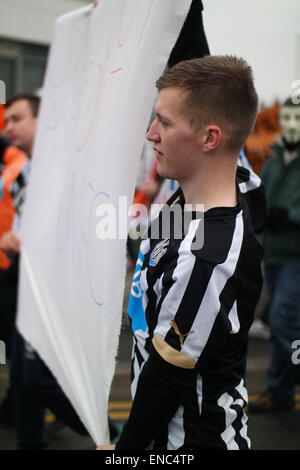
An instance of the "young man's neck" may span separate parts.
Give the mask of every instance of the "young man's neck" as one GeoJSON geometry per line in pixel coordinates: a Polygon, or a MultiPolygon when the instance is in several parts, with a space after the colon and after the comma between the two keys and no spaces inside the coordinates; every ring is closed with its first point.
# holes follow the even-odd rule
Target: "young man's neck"
{"type": "Polygon", "coordinates": [[[186,204],[191,204],[195,210],[197,204],[203,204],[205,212],[214,207],[233,207],[237,205],[236,180],[236,175],[237,163],[235,164],[231,161],[221,160],[213,169],[211,165],[203,166],[199,172],[192,179],[183,181],[178,181],[183,191],[186,204]]]}

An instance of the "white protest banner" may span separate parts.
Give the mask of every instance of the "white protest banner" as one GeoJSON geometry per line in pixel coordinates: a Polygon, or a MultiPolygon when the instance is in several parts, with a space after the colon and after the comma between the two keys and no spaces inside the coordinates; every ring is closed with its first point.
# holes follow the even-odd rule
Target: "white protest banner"
{"type": "Polygon", "coordinates": [[[17,324],[19,329],[48,365],[72,403],[96,444],[107,442],[107,411],[109,391],[114,373],[121,319],[125,276],[126,231],[117,229],[115,238],[99,240],[97,232],[101,204],[108,203],[117,210],[120,194],[132,202],[139,162],[152,109],[156,99],[155,82],[163,71],[190,7],[191,0],[100,0],[96,9],[90,6],[63,16],[55,24],[53,41],[48,63],[28,191],[23,215],[21,236],[22,240],[21,275],[17,324]]]}

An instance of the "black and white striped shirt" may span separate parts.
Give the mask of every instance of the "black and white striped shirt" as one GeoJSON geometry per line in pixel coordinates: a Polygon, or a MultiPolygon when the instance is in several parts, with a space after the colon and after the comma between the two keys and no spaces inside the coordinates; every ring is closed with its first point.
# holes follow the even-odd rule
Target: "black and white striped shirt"
{"type": "MultiPolygon", "coordinates": [[[[247,435],[247,418],[243,410],[247,404],[247,392],[244,382],[248,334],[262,287],[261,261],[262,257],[262,236],[266,212],[264,195],[260,180],[252,171],[238,166],[237,175],[237,187],[238,203],[236,207],[216,207],[205,212],[204,227],[201,214],[193,213],[187,228],[180,239],[172,237],[155,239],[149,238],[142,242],[133,282],[129,307],[134,337],[132,365],[132,391],[134,398],[131,413],[115,449],[178,449],[182,447],[192,449],[250,449],[250,441],[247,435]],[[192,242],[200,229],[204,230],[204,245],[194,248],[192,242]]],[[[184,214],[184,197],[180,187],[166,205],[171,206],[176,203],[184,214]]],[[[153,224],[161,224],[163,211],[153,224]]]]}

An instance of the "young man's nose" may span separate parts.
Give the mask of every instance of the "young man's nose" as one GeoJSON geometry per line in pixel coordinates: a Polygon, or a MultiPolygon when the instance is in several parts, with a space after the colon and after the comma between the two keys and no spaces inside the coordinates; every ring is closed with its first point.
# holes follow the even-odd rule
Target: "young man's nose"
{"type": "Polygon", "coordinates": [[[160,136],[158,130],[158,126],[157,119],[155,119],[152,123],[148,131],[147,135],[147,139],[150,141],[156,142],[160,140],[160,136]]]}

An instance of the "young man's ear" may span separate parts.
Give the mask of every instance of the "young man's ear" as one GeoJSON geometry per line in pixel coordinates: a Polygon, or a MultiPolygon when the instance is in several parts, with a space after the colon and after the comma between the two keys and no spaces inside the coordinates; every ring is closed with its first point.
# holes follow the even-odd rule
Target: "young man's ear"
{"type": "Polygon", "coordinates": [[[205,128],[205,132],[204,132],[202,141],[203,147],[203,151],[205,152],[209,152],[216,149],[219,145],[221,141],[222,137],[222,133],[221,128],[215,125],[210,125],[205,128]]]}

